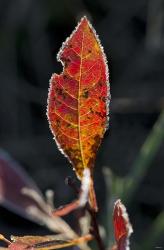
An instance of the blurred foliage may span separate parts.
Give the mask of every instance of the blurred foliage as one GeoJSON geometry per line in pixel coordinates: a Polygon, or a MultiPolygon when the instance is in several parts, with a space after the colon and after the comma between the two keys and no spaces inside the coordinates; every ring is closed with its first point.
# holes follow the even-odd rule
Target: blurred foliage
{"type": "MultiPolygon", "coordinates": [[[[156,155],[160,147],[164,140],[164,112],[162,112],[153,127],[152,130],[141,148],[136,160],[132,166],[131,170],[129,174],[123,178],[118,177],[112,174],[112,173],[108,168],[104,168],[104,176],[106,184],[107,192],[109,198],[107,200],[107,215],[108,221],[105,217],[104,222],[107,229],[107,242],[109,243],[113,240],[112,236],[108,238],[108,235],[114,235],[111,234],[113,226],[111,222],[112,218],[112,214],[113,208],[112,209],[113,200],[119,198],[126,202],[126,204],[132,203],[135,198],[134,196],[137,189],[141,182],[145,176],[152,161],[156,155]]],[[[144,240],[144,242],[139,244],[137,249],[141,249],[145,250],[155,246],[155,242],[158,242],[158,239],[163,235],[164,229],[164,215],[163,217],[164,209],[158,216],[154,222],[148,235],[148,237],[143,231],[143,238],[152,240],[144,240]]],[[[134,232],[135,234],[135,229],[134,232]]]]}

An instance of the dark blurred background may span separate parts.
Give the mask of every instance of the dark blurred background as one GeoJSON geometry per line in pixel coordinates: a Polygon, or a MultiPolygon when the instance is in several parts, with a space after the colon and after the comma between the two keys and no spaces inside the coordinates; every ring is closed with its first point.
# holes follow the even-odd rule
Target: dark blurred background
{"type": "MultiPolygon", "coordinates": [[[[43,192],[51,187],[55,192],[55,204],[60,205],[69,201],[75,196],[72,190],[64,184],[64,179],[68,176],[75,176],[67,160],[58,150],[49,128],[46,116],[47,94],[50,78],[53,72],[60,73],[63,67],[56,61],[56,55],[62,43],[70,34],[82,15],[87,15],[98,33],[108,59],[109,66],[112,98],[110,116],[110,126],[99,151],[95,169],[95,175],[96,187],[100,209],[100,221],[105,215],[105,209],[107,197],[103,171],[104,166],[109,167],[115,175],[121,178],[128,174],[138,156],[140,149],[153,127],[164,107],[164,0],[124,0],[34,0],[0,0],[0,147],[8,151],[26,170],[43,192]]],[[[146,240],[146,233],[164,209],[164,159],[163,154],[164,144],[161,144],[154,158],[149,165],[145,174],[133,195],[132,202],[127,206],[134,229],[134,234],[132,238],[132,244],[139,244],[146,240]]],[[[41,228],[16,216],[1,207],[0,231],[7,235],[13,234],[38,233],[44,232],[41,228]]],[[[164,247],[163,234],[151,248],[164,247]]]]}

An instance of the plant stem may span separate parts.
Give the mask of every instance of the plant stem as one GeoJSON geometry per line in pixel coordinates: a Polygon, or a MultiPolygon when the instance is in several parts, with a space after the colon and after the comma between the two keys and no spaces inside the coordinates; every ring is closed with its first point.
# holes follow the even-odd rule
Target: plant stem
{"type": "MultiPolygon", "coordinates": [[[[94,236],[98,246],[99,250],[105,250],[105,248],[102,240],[100,235],[97,219],[97,213],[90,207],[89,202],[86,206],[86,209],[89,213],[91,217],[91,225],[92,227],[91,234],[94,236]]],[[[75,192],[75,193],[79,195],[80,191],[77,187],[75,183],[72,179],[73,178],[67,178],[66,182],[75,192]]]]}
{"type": "Polygon", "coordinates": [[[71,177],[70,176],[66,178],[65,181],[66,185],[70,186],[73,190],[74,190],[75,194],[79,195],[80,191],[80,190],[76,185],[75,180],[71,177]]]}
{"type": "Polygon", "coordinates": [[[99,250],[105,250],[105,248],[102,240],[100,234],[98,225],[97,220],[97,215],[95,211],[89,207],[87,209],[89,212],[91,216],[92,232],[94,236],[96,241],[99,248],[99,250]]]}

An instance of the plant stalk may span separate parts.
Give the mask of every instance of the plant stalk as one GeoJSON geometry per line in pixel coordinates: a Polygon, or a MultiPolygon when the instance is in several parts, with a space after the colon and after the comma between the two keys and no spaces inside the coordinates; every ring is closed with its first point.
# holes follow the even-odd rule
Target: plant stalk
{"type": "Polygon", "coordinates": [[[150,133],[142,146],[138,156],[132,167],[132,169],[127,180],[125,181],[129,184],[124,192],[125,196],[124,199],[128,198],[128,202],[129,202],[137,188],[140,182],[141,182],[145,175],[151,163],[155,157],[164,139],[164,110],[163,110],[160,115],[158,119],[154,125],[150,133]]]}
{"type": "Polygon", "coordinates": [[[98,246],[99,250],[105,250],[104,244],[100,235],[100,233],[97,221],[97,215],[95,211],[89,207],[87,209],[91,216],[91,217],[92,233],[95,238],[96,241],[98,246]]]}

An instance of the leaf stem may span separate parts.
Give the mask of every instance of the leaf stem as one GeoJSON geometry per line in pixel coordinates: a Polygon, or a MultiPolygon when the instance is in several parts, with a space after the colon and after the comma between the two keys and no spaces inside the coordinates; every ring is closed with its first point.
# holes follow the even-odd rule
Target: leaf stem
{"type": "Polygon", "coordinates": [[[99,250],[105,250],[104,244],[100,235],[100,233],[97,220],[97,214],[94,210],[89,207],[87,207],[87,209],[89,212],[91,216],[91,217],[92,233],[95,238],[96,241],[99,248],[99,250]]]}
{"type": "MultiPolygon", "coordinates": [[[[91,227],[92,225],[91,233],[95,238],[96,241],[99,248],[99,250],[105,250],[105,248],[102,240],[100,235],[97,219],[97,213],[91,208],[89,202],[86,206],[86,209],[89,213],[91,217],[91,227]]],[[[72,178],[70,178],[70,177],[66,179],[66,183],[74,190],[76,194],[79,194],[80,190],[77,187],[75,183],[72,178]]]]}

